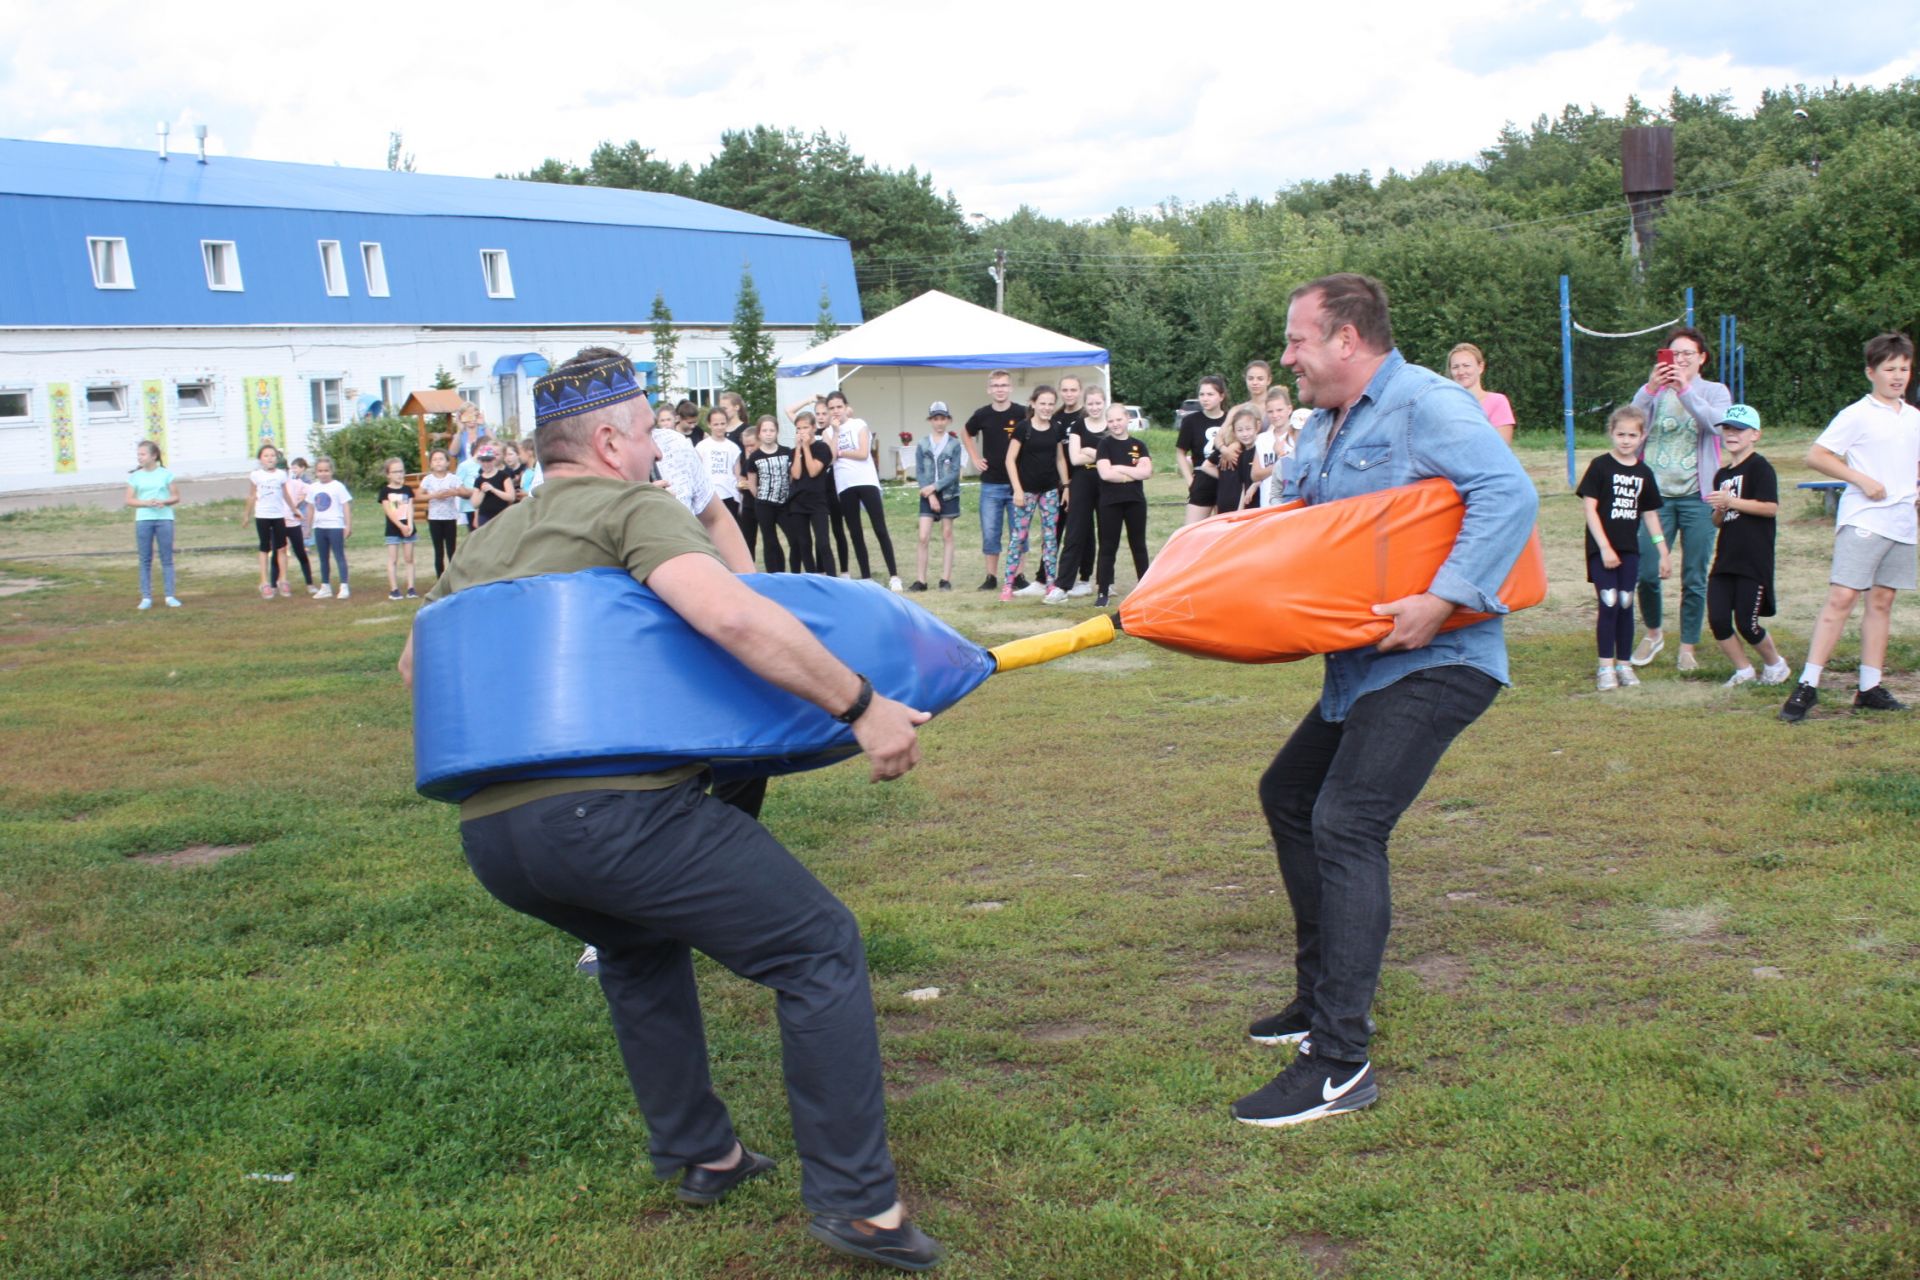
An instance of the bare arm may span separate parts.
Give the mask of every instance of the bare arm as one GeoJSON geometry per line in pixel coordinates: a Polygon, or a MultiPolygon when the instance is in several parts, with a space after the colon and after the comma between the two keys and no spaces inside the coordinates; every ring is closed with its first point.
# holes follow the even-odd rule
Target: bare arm
{"type": "Polygon", "coordinates": [[[872,452],[872,432],[863,428],[857,432],[857,442],[856,447],[849,449],[838,449],[838,456],[863,460],[868,459],[872,452]]]}
{"type": "MultiPolygon", "coordinates": [[[[1610,541],[1598,512],[1599,499],[1589,496],[1583,496],[1581,500],[1585,511],[1585,524],[1596,545],[1600,550],[1604,564],[1611,550],[1610,541]]],[[[1607,567],[1615,567],[1617,560],[1607,567]]]]}
{"type": "Polygon", "coordinates": [[[1008,442],[1007,452],[1004,465],[1007,472],[1014,502],[1020,505],[1024,500],[1024,494],[1017,466],[1017,462],[1021,452],[1021,443],[1017,437],[1008,442]]]}
{"type": "Polygon", "coordinates": [[[1820,445],[1811,446],[1805,460],[1810,468],[1830,478],[1843,481],[1858,487],[1869,500],[1877,502],[1885,499],[1886,493],[1884,486],[1870,476],[1848,466],[1843,457],[1820,445]]]}
{"type": "Polygon", "coordinates": [[[1056,466],[1059,479],[1059,488],[1068,489],[1070,484],[1070,471],[1066,458],[1066,447],[1064,443],[1056,447],[1056,466]]]}
{"type": "Polygon", "coordinates": [[[754,573],[755,566],[738,525],[727,508],[716,496],[700,512],[698,518],[731,573],[754,573]]]}
{"type": "MultiPolygon", "coordinates": [[[[663,563],[648,577],[646,585],[702,635],[719,644],[765,680],[835,715],[850,709],[859,692],[859,678],[790,613],[756,593],[704,555],[682,555],[663,563]]],[[[931,716],[875,693],[869,709],[852,725],[855,737],[869,757],[873,781],[901,777],[920,760],[916,728],[931,716]]]]}

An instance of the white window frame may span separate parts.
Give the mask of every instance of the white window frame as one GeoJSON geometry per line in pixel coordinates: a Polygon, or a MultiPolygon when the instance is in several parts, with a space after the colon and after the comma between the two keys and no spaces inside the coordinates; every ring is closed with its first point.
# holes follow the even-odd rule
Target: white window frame
{"type": "Polygon", "coordinates": [[[135,285],[127,241],[125,237],[111,236],[87,236],[88,256],[94,287],[105,290],[132,290],[135,285]],[[123,270],[124,279],[102,281],[100,269],[101,262],[97,252],[101,246],[107,247],[109,266],[117,266],[123,270]]]}
{"type": "Polygon", "coordinates": [[[349,297],[348,280],[340,241],[336,239],[320,239],[316,242],[322,268],[323,286],[328,297],[349,297]],[[329,257],[329,246],[332,252],[329,257]]]}
{"type": "Polygon", "coordinates": [[[310,405],[313,425],[328,428],[344,425],[346,421],[344,374],[310,376],[306,379],[309,385],[310,405]],[[334,387],[334,408],[337,415],[331,422],[326,418],[325,393],[323,389],[330,382],[334,387]]]}
{"type": "Polygon", "coordinates": [[[690,357],[685,362],[683,376],[687,398],[704,407],[711,407],[718,403],[719,394],[728,388],[732,372],[728,361],[723,356],[709,357],[690,357]],[[696,371],[702,376],[696,380],[696,371]]]}
{"type": "Polygon", "coordinates": [[[389,297],[390,292],[382,244],[378,242],[359,242],[367,297],[389,297]]]}
{"type": "Polygon", "coordinates": [[[463,385],[455,388],[462,399],[478,408],[482,407],[482,395],[484,391],[484,387],[476,385],[463,385]]]}
{"type": "Polygon", "coordinates": [[[379,378],[380,396],[383,407],[383,416],[390,417],[396,416],[405,402],[405,375],[384,375],[379,378]],[[397,399],[389,396],[388,383],[398,384],[402,395],[397,399]]]}
{"type": "Polygon", "coordinates": [[[508,252],[504,249],[480,249],[484,285],[490,299],[513,299],[515,295],[508,252]],[[497,256],[499,269],[497,276],[493,268],[493,262],[497,256]]]}
{"type": "Polygon", "coordinates": [[[177,379],[173,384],[174,413],[180,417],[205,417],[218,415],[219,409],[219,393],[217,379],[209,377],[177,379]],[[205,387],[207,403],[203,406],[186,404],[181,397],[182,388],[205,387]]]}
{"type": "Polygon", "coordinates": [[[229,240],[214,240],[202,239],[201,244],[208,288],[213,291],[236,292],[244,291],[243,280],[236,242],[229,240]],[[217,283],[215,279],[214,260],[220,250],[224,250],[229,279],[227,283],[217,283]]]}
{"type": "Polygon", "coordinates": [[[27,386],[15,386],[0,384],[0,396],[24,396],[26,406],[25,413],[20,415],[0,415],[0,426],[32,425],[35,421],[34,412],[34,388],[27,386]]]}
{"type": "Polygon", "coordinates": [[[132,403],[129,384],[122,382],[108,381],[84,384],[82,392],[82,400],[86,408],[87,421],[123,421],[132,416],[132,403]],[[114,410],[96,412],[93,401],[93,392],[109,389],[116,394],[117,406],[114,410]]]}

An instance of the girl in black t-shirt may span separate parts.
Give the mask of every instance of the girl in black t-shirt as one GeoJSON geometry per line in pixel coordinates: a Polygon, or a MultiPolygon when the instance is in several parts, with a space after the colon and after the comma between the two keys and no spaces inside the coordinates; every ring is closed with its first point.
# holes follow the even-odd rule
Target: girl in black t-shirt
{"type": "Polygon", "coordinates": [[[1096,569],[1097,607],[1107,607],[1122,528],[1128,539],[1137,577],[1145,574],[1149,565],[1146,531],[1147,509],[1143,482],[1153,474],[1153,464],[1144,441],[1132,438],[1125,407],[1117,404],[1107,410],[1107,436],[1098,445],[1096,466],[1099,478],[1099,502],[1102,508],[1096,569]]]}
{"type": "Polygon", "coordinates": [[[793,416],[796,438],[790,466],[791,486],[788,530],[794,549],[795,570],[836,576],[837,568],[832,547],[830,510],[827,496],[833,489],[833,449],[815,436],[816,418],[812,411],[802,410],[793,416]]]}
{"type": "Polygon", "coordinates": [[[1257,455],[1254,445],[1260,431],[1260,414],[1249,406],[1241,406],[1230,415],[1227,436],[1220,441],[1221,446],[1232,440],[1240,445],[1237,462],[1231,466],[1223,463],[1221,448],[1217,445],[1207,456],[1207,464],[1217,475],[1216,512],[1224,514],[1241,510],[1257,492],[1251,476],[1257,455]]]}
{"type": "MultiPolygon", "coordinates": [[[[1042,552],[1037,579],[1051,580],[1058,563],[1059,496],[1069,477],[1065,456],[1066,426],[1053,420],[1058,396],[1051,385],[1041,384],[1031,393],[1028,419],[1018,426],[1007,446],[1006,465],[1012,492],[1012,534],[1008,557],[1002,571],[1001,600],[1010,601],[1015,594],[1014,585],[1030,542],[1032,527],[1037,516],[1042,527],[1042,552]]],[[[1020,594],[1042,596],[1047,591],[1041,580],[1021,589],[1020,594]]]]}
{"type": "Polygon", "coordinates": [[[1217,498],[1217,475],[1208,472],[1204,465],[1206,456],[1218,443],[1218,436],[1226,421],[1226,385],[1224,379],[1216,375],[1208,375],[1200,380],[1196,395],[1201,406],[1200,410],[1187,415],[1180,422],[1175,448],[1182,473],[1189,481],[1184,522],[1190,525],[1213,514],[1217,498]]]}
{"type": "Polygon", "coordinates": [[[406,586],[405,597],[416,597],[414,557],[415,515],[413,490],[406,484],[405,464],[399,457],[386,459],[384,466],[386,482],[377,492],[377,498],[385,519],[385,542],[388,550],[389,600],[403,599],[400,585],[399,565],[404,561],[406,586]]]}
{"type": "Polygon", "coordinates": [[[503,446],[504,459],[502,469],[512,484],[516,503],[524,497],[523,478],[527,469],[526,460],[522,453],[521,447],[516,443],[509,442],[503,446]]]}
{"type": "MultiPolygon", "coordinates": [[[[777,421],[769,415],[759,420],[754,448],[743,463],[743,468],[750,467],[755,478],[754,509],[763,558],[767,573],[789,572],[788,559],[782,548],[780,534],[787,533],[790,545],[792,541],[789,525],[788,506],[791,497],[793,451],[779,444],[777,421]]],[[[802,572],[797,555],[791,571],[802,572]]]]}
{"type": "Polygon", "coordinates": [[[1608,419],[1612,451],[1593,460],[1576,490],[1585,508],[1588,579],[1595,586],[1599,607],[1595,633],[1598,656],[1597,688],[1602,691],[1639,684],[1631,665],[1634,595],[1639,569],[1639,533],[1643,523],[1660,555],[1659,577],[1670,576],[1670,556],[1656,512],[1662,504],[1655,475],[1638,456],[1646,434],[1646,415],[1631,406],[1622,406],[1608,419]]]}
{"type": "Polygon", "coordinates": [[[495,450],[489,446],[482,448],[478,455],[481,465],[481,470],[473,485],[477,515],[476,527],[483,526],[514,503],[516,496],[516,485],[509,471],[501,465],[495,450]]]}

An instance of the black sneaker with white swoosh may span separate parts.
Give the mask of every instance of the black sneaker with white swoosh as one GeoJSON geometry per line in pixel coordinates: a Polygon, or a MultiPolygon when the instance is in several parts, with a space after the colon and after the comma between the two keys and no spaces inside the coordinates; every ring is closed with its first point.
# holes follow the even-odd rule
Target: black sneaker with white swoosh
{"type": "Polygon", "coordinates": [[[1233,1118],[1243,1123],[1264,1127],[1283,1127],[1360,1109],[1376,1102],[1379,1091],[1369,1062],[1346,1063],[1302,1053],[1271,1083],[1233,1103],[1233,1118]]]}

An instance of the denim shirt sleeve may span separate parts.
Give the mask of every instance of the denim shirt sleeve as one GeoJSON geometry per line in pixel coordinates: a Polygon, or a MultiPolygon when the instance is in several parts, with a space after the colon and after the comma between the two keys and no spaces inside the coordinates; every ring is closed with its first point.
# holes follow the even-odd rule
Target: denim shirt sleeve
{"type": "Polygon", "coordinates": [[[1453,551],[1434,576],[1430,592],[1473,611],[1496,614],[1509,611],[1497,596],[1533,529],[1539,506],[1538,492],[1508,445],[1488,427],[1485,416],[1470,395],[1441,383],[1417,398],[1408,439],[1414,474],[1447,478],[1461,494],[1466,510],[1453,551]]]}
{"type": "Polygon", "coordinates": [[[933,454],[924,440],[917,447],[915,453],[916,484],[923,488],[934,482],[934,477],[929,474],[934,468],[933,454]]]}

